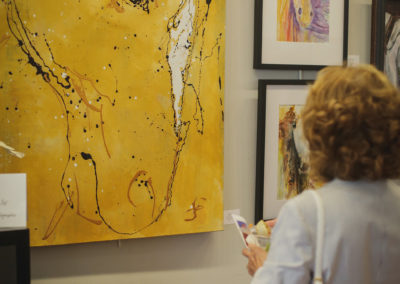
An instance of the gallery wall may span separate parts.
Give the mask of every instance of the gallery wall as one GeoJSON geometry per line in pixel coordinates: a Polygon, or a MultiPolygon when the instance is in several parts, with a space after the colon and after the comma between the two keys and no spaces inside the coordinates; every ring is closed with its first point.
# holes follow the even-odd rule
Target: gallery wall
{"type": "MultiPolygon", "coordinates": [[[[233,225],[226,225],[224,231],[209,233],[117,241],[51,247],[31,248],[31,265],[32,283],[56,284],[71,283],[218,283],[248,283],[250,279],[245,268],[247,262],[241,255],[242,243],[233,225]]],[[[226,59],[225,94],[225,151],[224,204],[225,210],[238,209],[249,220],[253,220],[256,152],[257,79],[298,79],[298,71],[281,71],[253,70],[252,65],[254,0],[226,0],[226,59]]],[[[350,0],[349,33],[349,54],[359,56],[361,63],[369,63],[370,21],[371,0],[350,0]]],[[[303,74],[304,79],[314,79],[315,72],[310,71],[303,74]]]]}

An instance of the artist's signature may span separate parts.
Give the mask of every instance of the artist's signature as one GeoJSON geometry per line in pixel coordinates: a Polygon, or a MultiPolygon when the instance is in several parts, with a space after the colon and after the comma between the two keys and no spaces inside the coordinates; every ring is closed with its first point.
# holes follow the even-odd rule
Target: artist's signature
{"type": "Polygon", "coordinates": [[[0,219],[11,218],[16,217],[16,214],[10,213],[12,214],[6,214],[0,213],[0,219]]]}
{"type": "MultiPolygon", "coordinates": [[[[9,214],[4,213],[0,213],[0,219],[3,219],[1,220],[8,218],[15,218],[16,216],[17,215],[13,213],[9,214]]],[[[1,199],[0,202],[0,206],[6,206],[8,203],[8,201],[4,199],[1,199]]]]}

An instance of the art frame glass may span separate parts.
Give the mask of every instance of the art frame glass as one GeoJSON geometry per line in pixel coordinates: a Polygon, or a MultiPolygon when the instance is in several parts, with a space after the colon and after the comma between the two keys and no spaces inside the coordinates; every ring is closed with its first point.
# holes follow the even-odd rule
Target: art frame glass
{"type": "Polygon", "coordinates": [[[273,1],[255,0],[254,45],[253,68],[258,69],[312,70],[319,70],[326,66],[335,65],[342,65],[347,60],[348,40],[348,16],[349,4],[348,0],[335,1],[329,0],[312,0],[304,1],[308,4],[296,4],[300,1],[292,0],[287,1],[281,0],[273,1]]]}
{"type": "MultiPolygon", "coordinates": [[[[286,201],[279,192],[282,186],[279,186],[280,182],[281,162],[280,150],[282,149],[280,140],[283,136],[281,127],[284,127],[281,117],[284,117],[284,112],[290,109],[292,116],[296,112],[295,120],[290,121],[292,131],[296,126],[297,118],[302,106],[305,102],[308,91],[308,87],[314,81],[306,80],[259,80],[258,85],[258,102],[257,125],[257,146],[256,169],[256,184],[255,207],[255,221],[272,219],[277,217],[280,209],[286,201]]],[[[301,127],[297,127],[297,132],[301,131],[301,127]]],[[[295,132],[291,132],[291,135],[295,132]]]]}

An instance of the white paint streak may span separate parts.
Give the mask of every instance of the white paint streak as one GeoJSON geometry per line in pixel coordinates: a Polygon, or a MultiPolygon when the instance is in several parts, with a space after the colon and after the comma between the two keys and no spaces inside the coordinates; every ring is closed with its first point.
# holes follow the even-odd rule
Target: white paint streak
{"type": "Polygon", "coordinates": [[[23,158],[25,155],[25,154],[21,152],[17,152],[15,149],[10,146],[6,144],[2,141],[0,141],[0,147],[1,147],[7,150],[10,154],[15,156],[19,158],[23,158]]]}
{"type": "Polygon", "coordinates": [[[175,130],[177,133],[181,125],[181,113],[182,113],[180,105],[184,89],[184,73],[188,58],[190,53],[191,37],[193,30],[193,26],[195,11],[196,8],[193,0],[185,0],[183,7],[175,18],[175,22],[170,22],[169,24],[171,29],[170,34],[168,61],[171,71],[172,90],[174,95],[174,102],[173,106],[175,113],[176,121],[175,130]],[[171,25],[177,25],[176,28],[171,28],[171,25]]]}

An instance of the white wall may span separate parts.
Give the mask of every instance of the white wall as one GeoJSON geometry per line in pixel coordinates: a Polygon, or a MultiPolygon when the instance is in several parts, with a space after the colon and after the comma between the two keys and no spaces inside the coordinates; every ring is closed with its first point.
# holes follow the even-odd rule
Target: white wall
{"type": "MultiPolygon", "coordinates": [[[[233,225],[226,225],[224,231],[211,233],[129,240],[118,242],[93,243],[53,247],[31,248],[31,267],[32,283],[52,283],[56,284],[69,283],[221,283],[247,283],[251,280],[247,274],[245,258],[241,256],[242,243],[233,225]]],[[[225,178],[224,200],[225,209],[241,209],[241,214],[253,222],[254,212],[257,100],[257,79],[298,79],[297,71],[256,71],[252,69],[253,43],[253,14],[254,0],[226,0],[226,66],[225,89],[225,178]]],[[[371,0],[350,0],[349,45],[349,54],[359,55],[362,63],[369,63],[370,19],[371,0]]],[[[316,72],[306,72],[303,78],[313,78],[316,72]]]]}

